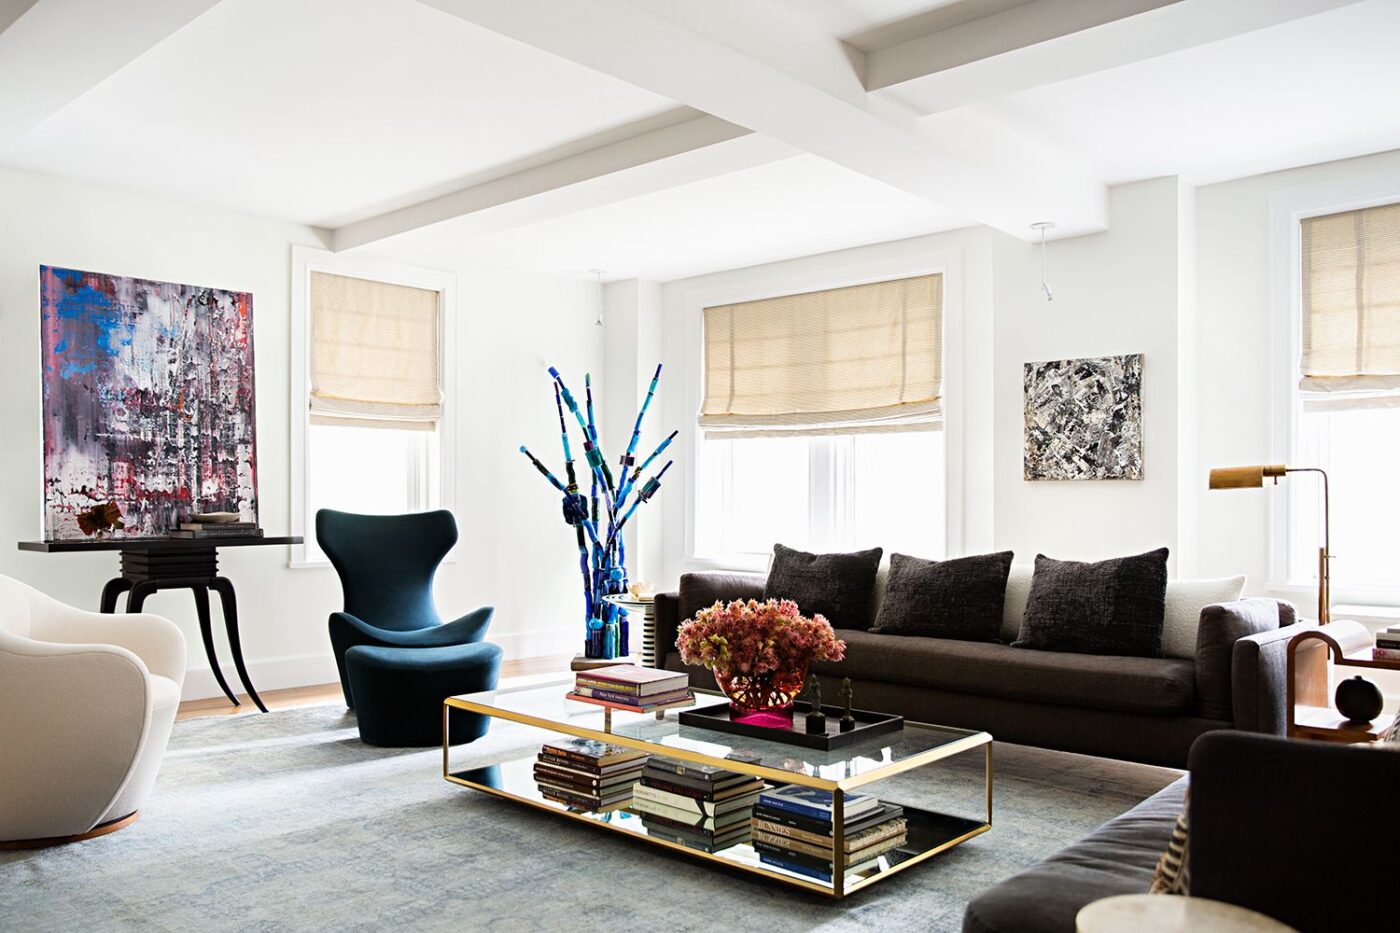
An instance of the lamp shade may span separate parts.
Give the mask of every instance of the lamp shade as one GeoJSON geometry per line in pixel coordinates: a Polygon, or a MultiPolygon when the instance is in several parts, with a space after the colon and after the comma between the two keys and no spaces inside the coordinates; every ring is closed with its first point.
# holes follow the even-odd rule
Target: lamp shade
{"type": "Polygon", "coordinates": [[[1209,476],[1209,489],[1218,489],[1256,488],[1262,486],[1265,478],[1276,478],[1284,475],[1286,471],[1285,465],[1258,465],[1222,468],[1211,469],[1209,476]]]}

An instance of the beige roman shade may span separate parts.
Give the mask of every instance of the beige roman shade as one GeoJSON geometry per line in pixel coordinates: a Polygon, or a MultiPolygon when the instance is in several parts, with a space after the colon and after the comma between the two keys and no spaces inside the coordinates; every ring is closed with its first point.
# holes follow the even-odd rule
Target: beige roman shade
{"type": "Polygon", "coordinates": [[[1345,408],[1386,407],[1400,404],[1400,203],[1309,218],[1302,221],[1302,367],[1300,388],[1306,410],[1329,410],[1345,408]]]}
{"type": "Polygon", "coordinates": [[[941,425],[941,359],[942,276],[936,274],[704,308],[705,392],[699,422],[708,436],[746,436],[847,434],[870,431],[933,430],[941,425]]]}
{"type": "Polygon", "coordinates": [[[353,424],[372,427],[431,430],[442,413],[440,331],[440,296],[437,291],[318,272],[311,273],[311,419],[313,423],[353,424]]]}

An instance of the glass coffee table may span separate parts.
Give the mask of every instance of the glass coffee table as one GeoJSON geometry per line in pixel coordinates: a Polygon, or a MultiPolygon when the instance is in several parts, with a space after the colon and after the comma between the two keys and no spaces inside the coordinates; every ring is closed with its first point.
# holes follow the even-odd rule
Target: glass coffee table
{"type": "MultiPolygon", "coordinates": [[[[599,813],[547,799],[534,778],[535,750],[487,765],[453,770],[451,747],[443,746],[443,777],[448,781],[522,803],[534,808],[775,881],[839,898],[898,873],[991,829],[992,815],[992,737],[987,733],[906,722],[901,731],[873,737],[838,750],[823,751],[679,724],[675,710],[643,713],[613,711],[564,697],[574,684],[571,678],[548,683],[455,696],[444,700],[444,737],[449,718],[461,711],[507,720],[541,730],[541,743],[564,736],[596,740],[693,765],[714,766],[762,778],[770,786],[797,785],[831,792],[835,859],[828,880],[774,864],[746,841],[711,850],[682,844],[648,827],[645,815],[623,806],[599,813]],[[868,785],[960,756],[981,753],[980,782],[959,770],[943,778],[968,784],[966,797],[977,816],[957,815],[911,806],[868,785]],[[907,825],[906,841],[875,859],[848,868],[843,842],[843,803],[858,788],[877,793],[881,802],[901,805],[907,825]]],[[[697,694],[694,708],[726,703],[723,697],[697,694]]],[[[471,745],[457,747],[462,757],[470,753],[471,745]]]]}

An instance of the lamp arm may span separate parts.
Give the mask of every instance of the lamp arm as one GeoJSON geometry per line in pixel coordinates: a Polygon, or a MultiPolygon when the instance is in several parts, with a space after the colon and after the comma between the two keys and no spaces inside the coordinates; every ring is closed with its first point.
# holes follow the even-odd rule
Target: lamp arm
{"type": "Polygon", "coordinates": [[[1285,472],[1290,473],[1301,473],[1306,472],[1320,474],[1323,488],[1324,522],[1324,539],[1323,546],[1330,557],[1330,503],[1329,480],[1326,471],[1320,468],[1287,468],[1285,472]]]}

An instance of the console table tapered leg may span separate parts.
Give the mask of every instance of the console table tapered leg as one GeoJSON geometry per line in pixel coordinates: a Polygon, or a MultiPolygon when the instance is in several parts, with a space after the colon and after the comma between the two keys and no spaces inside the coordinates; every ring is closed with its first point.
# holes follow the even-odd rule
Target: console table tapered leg
{"type": "Polygon", "coordinates": [[[231,690],[224,677],[217,657],[212,635],[212,623],[208,590],[202,586],[191,587],[194,596],[201,634],[207,660],[218,684],[232,704],[236,706],[242,705],[231,690]]]}
{"type": "Polygon", "coordinates": [[[255,690],[247,671],[241,649],[241,642],[239,634],[235,593],[232,583],[226,578],[218,577],[211,580],[211,587],[219,593],[228,637],[236,668],[245,690],[262,712],[268,711],[255,690]]]}
{"type": "Polygon", "coordinates": [[[156,592],[158,588],[154,583],[147,581],[130,583],[130,589],[127,597],[126,612],[131,613],[137,613],[141,612],[146,598],[156,592]]]}
{"type": "Polygon", "coordinates": [[[132,582],[124,578],[118,577],[108,581],[103,588],[99,612],[108,614],[115,613],[118,600],[121,595],[131,589],[132,582]]]}

